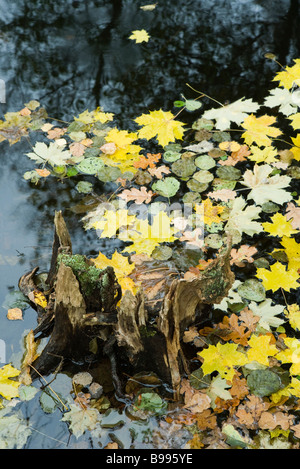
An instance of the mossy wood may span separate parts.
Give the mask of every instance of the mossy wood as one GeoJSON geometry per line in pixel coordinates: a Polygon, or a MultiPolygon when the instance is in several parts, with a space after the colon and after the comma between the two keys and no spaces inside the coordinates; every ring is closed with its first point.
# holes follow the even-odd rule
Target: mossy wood
{"type": "MultiPolygon", "coordinates": [[[[56,212],[54,219],[55,229],[51,263],[47,279],[49,290],[43,292],[48,301],[46,309],[32,302],[38,314],[38,325],[34,332],[36,338],[51,334],[47,344],[40,355],[32,365],[38,373],[46,375],[53,371],[62,360],[83,363],[87,356],[91,355],[90,345],[95,336],[102,347],[102,352],[111,358],[113,379],[117,391],[121,394],[118,370],[125,363],[120,363],[116,357],[121,357],[137,371],[154,371],[163,380],[172,386],[175,397],[179,397],[179,387],[182,372],[189,373],[188,363],[181,348],[181,340],[185,329],[194,323],[203,313],[203,305],[208,304],[219,303],[227,294],[234,280],[230,267],[229,259],[231,244],[229,239],[225,250],[209,266],[200,276],[192,279],[177,279],[173,281],[158,312],[155,327],[148,319],[148,313],[143,291],[139,291],[135,296],[128,290],[121,296],[121,290],[112,267],[101,270],[95,267],[92,261],[81,255],[73,255],[70,236],[61,212],[56,212]]],[[[19,289],[31,299],[33,291],[38,291],[35,280],[38,267],[20,278],[19,289]]],[[[32,378],[36,377],[36,371],[32,371],[32,378]]]]}

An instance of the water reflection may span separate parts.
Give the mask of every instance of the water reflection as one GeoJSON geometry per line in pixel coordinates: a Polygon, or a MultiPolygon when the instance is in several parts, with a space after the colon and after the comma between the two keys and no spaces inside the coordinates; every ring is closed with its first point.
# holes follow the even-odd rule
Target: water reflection
{"type": "Polygon", "coordinates": [[[0,5],[2,12],[0,45],[1,49],[0,65],[1,76],[7,83],[7,110],[31,98],[40,99],[47,108],[58,117],[67,118],[87,108],[91,109],[101,104],[109,111],[117,113],[122,124],[130,117],[134,116],[148,108],[170,108],[174,99],[182,93],[188,94],[187,82],[222,101],[236,99],[244,95],[259,96],[267,86],[276,66],[263,57],[264,52],[271,50],[285,64],[298,55],[300,38],[295,28],[299,19],[298,0],[276,0],[258,1],[234,0],[230,2],[219,0],[182,0],[178,2],[163,0],[152,12],[139,9],[143,2],[129,1],[43,1],[1,0],[0,5]],[[128,39],[132,30],[145,28],[151,36],[150,42],[138,45],[128,39]]]}
{"type": "MultiPolygon", "coordinates": [[[[0,0],[0,79],[5,81],[6,100],[0,99],[0,113],[17,110],[30,99],[38,99],[53,117],[69,120],[85,109],[91,110],[100,105],[107,111],[115,113],[118,124],[124,128],[131,127],[131,119],[148,109],[172,109],[172,104],[182,93],[187,97],[195,98],[187,83],[222,102],[235,100],[244,96],[259,100],[265,95],[278,66],[264,57],[265,52],[275,53],[282,64],[288,64],[300,55],[299,14],[299,0],[192,0],[161,0],[153,11],[146,12],[139,9],[147,1],[125,0],[67,0],[63,2],[52,0],[0,0]],[[149,43],[137,44],[127,38],[134,29],[146,29],[151,37],[149,43]]],[[[17,288],[18,277],[38,264],[42,270],[49,266],[53,233],[53,216],[55,210],[63,210],[76,252],[96,254],[99,249],[105,250],[112,247],[101,243],[92,232],[84,232],[79,221],[81,216],[68,209],[80,198],[74,187],[76,181],[60,182],[51,180],[38,187],[32,186],[21,177],[29,167],[29,161],[23,156],[29,149],[25,140],[12,147],[1,143],[0,166],[0,245],[0,306],[8,291],[17,288]]],[[[35,327],[35,313],[27,311],[23,322],[9,322],[2,307],[0,319],[0,339],[6,340],[8,361],[20,347],[20,339],[24,330],[35,327]]],[[[37,438],[31,446],[46,447],[47,443],[37,438]]],[[[65,427],[61,425],[55,436],[60,440],[65,427]]]]}

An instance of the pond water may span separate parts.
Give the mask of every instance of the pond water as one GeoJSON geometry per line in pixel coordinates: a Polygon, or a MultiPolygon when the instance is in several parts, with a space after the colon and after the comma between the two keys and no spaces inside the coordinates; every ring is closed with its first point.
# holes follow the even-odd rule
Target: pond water
{"type": "MultiPolygon", "coordinates": [[[[289,64],[300,55],[299,10],[298,0],[179,0],[160,0],[152,11],[144,11],[139,7],[151,2],[131,0],[69,0],[62,2],[48,0],[0,0],[0,79],[4,81],[6,90],[5,101],[0,104],[1,118],[6,112],[20,110],[24,103],[32,99],[39,100],[50,116],[68,121],[86,109],[92,110],[100,105],[107,112],[114,112],[119,127],[130,129],[132,119],[146,111],[156,109],[173,110],[173,102],[183,96],[193,99],[195,95],[186,83],[222,102],[231,101],[246,96],[259,101],[270,87],[270,81],[278,69],[277,65],[263,56],[267,52],[274,53],[281,64],[289,64]],[[151,37],[150,43],[136,44],[127,38],[135,29],[146,29],[151,37]]],[[[23,338],[36,324],[36,314],[29,307],[25,312],[23,321],[8,321],[6,317],[8,295],[16,290],[20,276],[39,264],[41,271],[48,269],[51,255],[54,211],[62,209],[67,222],[75,252],[96,255],[101,247],[95,235],[84,231],[79,216],[69,210],[80,198],[72,183],[51,182],[35,187],[23,179],[23,173],[32,167],[25,154],[31,149],[25,139],[13,146],[1,142],[0,165],[0,307],[0,339],[6,343],[0,354],[1,363],[11,362],[18,368],[23,350],[23,338]]],[[[35,430],[26,442],[26,448],[65,447],[69,438],[59,412],[47,416],[36,403],[30,403],[25,410],[35,430]]],[[[61,387],[70,386],[69,378],[61,374],[61,387]]],[[[122,432],[125,447],[130,445],[129,433],[122,432]]],[[[88,448],[96,442],[83,441],[88,448]]],[[[110,249],[101,243],[102,250],[110,249]]]]}

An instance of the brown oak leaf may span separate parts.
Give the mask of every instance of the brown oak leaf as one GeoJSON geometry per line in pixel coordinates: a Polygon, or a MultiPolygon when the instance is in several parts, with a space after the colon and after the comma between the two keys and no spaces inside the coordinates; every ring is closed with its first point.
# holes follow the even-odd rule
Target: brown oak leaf
{"type": "Polygon", "coordinates": [[[254,260],[252,256],[257,253],[257,251],[256,247],[247,245],[241,245],[239,249],[232,249],[230,255],[231,253],[231,257],[230,264],[232,265],[234,264],[240,267],[244,267],[246,262],[250,263],[254,262],[254,260]]]}

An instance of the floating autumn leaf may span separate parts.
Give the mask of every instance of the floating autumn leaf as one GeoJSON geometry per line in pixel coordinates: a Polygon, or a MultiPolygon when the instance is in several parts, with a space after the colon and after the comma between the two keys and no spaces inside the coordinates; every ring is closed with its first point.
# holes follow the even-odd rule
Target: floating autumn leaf
{"type": "Polygon", "coordinates": [[[129,258],[115,251],[110,259],[100,252],[96,258],[91,258],[95,265],[99,269],[104,269],[109,266],[113,267],[115,274],[120,285],[124,294],[125,290],[129,290],[136,295],[137,287],[132,279],[128,277],[132,272],[135,268],[135,263],[129,263],[129,258]]]}
{"type": "Polygon", "coordinates": [[[12,320],[22,320],[23,318],[23,313],[21,309],[16,307],[17,308],[12,308],[8,309],[7,315],[7,319],[12,320]]]}
{"type": "Polygon", "coordinates": [[[133,163],[134,167],[143,169],[150,168],[155,168],[156,164],[160,159],[161,157],[161,153],[155,154],[147,153],[147,156],[142,155],[138,161],[136,161],[133,163]]]}
{"type": "Polygon", "coordinates": [[[253,314],[259,318],[258,325],[265,330],[270,331],[272,327],[276,328],[283,324],[284,320],[277,316],[282,314],[284,310],[284,306],[277,304],[272,307],[272,299],[268,298],[259,304],[253,301],[250,302],[249,307],[253,314]]]}
{"type": "Polygon", "coordinates": [[[141,6],[140,5],[140,9],[142,9],[144,11],[151,11],[155,9],[157,4],[158,3],[153,3],[155,4],[149,4],[141,6]]]}
{"type": "Polygon", "coordinates": [[[287,205],[286,210],[286,215],[285,213],[286,219],[290,221],[291,225],[294,229],[300,229],[300,207],[296,207],[293,203],[289,202],[287,205]]]}
{"type": "Polygon", "coordinates": [[[21,372],[10,364],[8,364],[0,368],[0,394],[6,399],[11,400],[11,399],[19,396],[18,389],[21,383],[9,378],[16,378],[21,372]]]}
{"type": "Polygon", "coordinates": [[[279,262],[277,262],[270,266],[270,270],[262,268],[258,268],[256,275],[262,282],[266,290],[271,290],[274,292],[281,288],[289,292],[292,289],[297,289],[299,286],[298,280],[299,276],[298,272],[295,270],[286,270],[285,266],[279,262]]]}
{"type": "Polygon", "coordinates": [[[148,220],[136,219],[133,227],[125,232],[120,234],[119,238],[125,241],[130,241],[133,243],[121,252],[134,252],[137,254],[145,253],[150,257],[155,247],[164,242],[172,242],[176,240],[174,236],[177,230],[173,227],[171,227],[171,220],[165,212],[160,212],[153,216],[152,224],[148,224],[148,220]]]}
{"type": "Polygon", "coordinates": [[[275,345],[271,343],[273,336],[269,335],[263,335],[257,336],[253,334],[249,340],[248,344],[251,348],[247,351],[247,355],[249,362],[255,361],[263,365],[269,366],[269,357],[274,356],[279,352],[275,345]]]}
{"type": "Polygon", "coordinates": [[[280,81],[279,86],[283,86],[284,88],[288,90],[292,88],[294,84],[300,86],[300,59],[294,59],[295,64],[292,67],[286,66],[284,71],[277,73],[273,79],[273,81],[280,81]]]}
{"type": "Polygon", "coordinates": [[[28,130],[31,120],[31,115],[27,116],[22,116],[17,112],[9,112],[4,115],[5,120],[0,120],[0,142],[1,142],[7,139],[10,145],[11,145],[19,141],[23,136],[28,135],[28,130]]]}
{"type": "Polygon", "coordinates": [[[100,149],[102,152],[108,155],[112,155],[116,152],[117,148],[117,146],[114,142],[110,142],[101,146],[100,149]]]}
{"type": "Polygon", "coordinates": [[[287,255],[288,259],[288,269],[291,270],[296,270],[300,269],[300,243],[297,243],[295,239],[288,236],[283,236],[281,241],[280,242],[284,248],[285,250],[285,254],[287,255]]]}
{"type": "Polygon", "coordinates": [[[300,310],[299,305],[295,304],[291,304],[293,305],[287,305],[287,307],[284,311],[284,313],[293,329],[298,330],[300,330],[300,310]]]}
{"type": "Polygon", "coordinates": [[[119,210],[106,210],[100,220],[93,222],[91,226],[97,230],[102,230],[100,236],[101,238],[106,237],[111,237],[115,236],[119,229],[123,227],[125,228],[135,222],[135,216],[129,214],[127,209],[121,209],[119,210]]]}
{"type": "Polygon", "coordinates": [[[231,382],[236,372],[235,367],[239,367],[245,365],[248,361],[247,356],[243,353],[237,350],[239,344],[235,344],[227,343],[225,344],[217,343],[217,345],[211,345],[207,348],[197,353],[203,360],[202,368],[204,375],[209,374],[215,371],[218,371],[221,377],[224,378],[231,382]]]}
{"type": "Polygon", "coordinates": [[[67,129],[62,129],[58,127],[54,127],[50,129],[49,128],[47,135],[48,138],[51,139],[55,140],[60,138],[61,136],[65,134],[66,130],[67,129]]]}
{"type": "Polygon", "coordinates": [[[161,109],[157,111],[150,111],[149,114],[143,114],[134,120],[143,128],[138,131],[139,138],[143,139],[144,138],[148,140],[152,138],[156,137],[160,145],[165,146],[171,142],[173,142],[177,139],[182,139],[184,131],[183,127],[185,124],[181,122],[174,119],[175,116],[169,111],[165,112],[161,109]]]}
{"type": "Polygon", "coordinates": [[[35,170],[40,177],[47,177],[52,173],[49,170],[45,169],[43,169],[35,168],[35,170]]]}
{"type": "Polygon", "coordinates": [[[221,189],[211,192],[207,193],[207,196],[214,199],[219,200],[226,202],[235,198],[237,194],[236,191],[235,191],[228,189],[221,189]]]}
{"type": "Polygon", "coordinates": [[[265,98],[264,105],[271,108],[279,106],[279,111],[285,115],[285,116],[289,116],[297,111],[297,105],[294,101],[293,93],[292,93],[287,89],[283,89],[278,87],[270,91],[270,95],[265,98]]]}
{"type": "Polygon", "coordinates": [[[119,130],[116,128],[114,128],[109,131],[105,137],[105,140],[110,143],[115,143],[116,146],[120,149],[125,148],[138,138],[138,136],[136,133],[130,132],[123,130],[119,130]]]}
{"type": "Polygon", "coordinates": [[[291,126],[296,130],[300,129],[300,112],[297,113],[292,115],[288,117],[291,121],[291,126]]]}
{"type": "Polygon", "coordinates": [[[132,34],[128,38],[136,41],[136,43],[148,42],[150,37],[147,31],[143,29],[142,30],[138,30],[132,31],[132,34]]]}
{"type": "Polygon", "coordinates": [[[234,141],[224,141],[219,144],[219,148],[222,150],[229,152],[238,152],[241,147],[241,145],[234,141]]]}
{"type": "Polygon", "coordinates": [[[291,222],[287,221],[286,217],[280,213],[277,213],[271,217],[272,223],[268,222],[262,223],[265,232],[267,232],[272,236],[276,236],[280,237],[284,236],[289,237],[293,234],[297,233],[298,231],[292,228],[291,222]]]}
{"type": "Polygon", "coordinates": [[[243,197],[239,197],[234,199],[227,224],[225,226],[226,231],[234,232],[236,231],[240,233],[241,236],[243,232],[251,236],[256,233],[260,233],[263,229],[260,223],[252,220],[259,218],[259,214],[261,210],[261,207],[251,206],[246,206],[246,202],[243,197]]]}
{"type": "Polygon", "coordinates": [[[234,264],[240,267],[244,267],[245,266],[245,262],[244,261],[251,263],[255,262],[254,261],[253,257],[252,257],[257,251],[256,247],[247,245],[242,245],[238,250],[233,248],[230,253],[231,257],[230,264],[232,265],[234,264]]]}
{"type": "Polygon", "coordinates": [[[76,438],[78,438],[87,430],[91,430],[95,429],[100,417],[99,411],[95,408],[87,407],[89,408],[82,407],[79,405],[74,404],[70,404],[70,409],[67,413],[66,411],[60,420],[68,422],[70,431],[73,433],[76,438]]]}
{"type": "Polygon", "coordinates": [[[105,137],[106,142],[111,145],[109,147],[104,144],[101,148],[105,151],[101,155],[101,160],[109,166],[118,166],[122,171],[126,171],[127,169],[134,170],[133,163],[140,158],[139,152],[143,149],[138,145],[132,144],[138,137],[137,133],[128,132],[123,130],[119,130],[116,128],[114,128],[109,131],[105,137]],[[114,148],[113,143],[115,146],[114,148]]]}
{"type": "Polygon", "coordinates": [[[239,313],[240,319],[245,326],[246,327],[252,332],[253,332],[256,330],[258,321],[259,321],[259,316],[254,315],[253,311],[251,310],[247,307],[246,307],[239,313]]]}
{"type": "Polygon", "coordinates": [[[292,138],[294,145],[290,150],[293,153],[295,160],[300,161],[300,133],[299,133],[296,138],[292,138]]]}
{"type": "Polygon", "coordinates": [[[148,204],[151,200],[152,196],[154,195],[152,191],[151,190],[147,191],[146,187],[144,186],[139,189],[133,188],[129,190],[127,189],[118,194],[118,196],[127,202],[130,201],[135,201],[135,203],[139,205],[144,203],[148,204]]]}
{"type": "Polygon", "coordinates": [[[88,125],[94,123],[98,121],[102,123],[105,123],[113,120],[113,114],[111,113],[103,113],[99,107],[95,110],[90,112],[86,110],[80,114],[79,115],[78,117],[74,117],[74,121],[78,121],[88,125]]]}
{"type": "Polygon", "coordinates": [[[53,166],[66,166],[67,162],[72,156],[69,150],[65,150],[56,143],[58,142],[50,142],[49,147],[43,142],[37,142],[33,148],[33,152],[27,153],[28,157],[33,160],[37,163],[49,163],[53,166]]]}
{"type": "Polygon", "coordinates": [[[219,216],[224,210],[224,207],[220,205],[214,206],[212,202],[211,202],[209,198],[208,198],[203,201],[201,205],[196,204],[194,208],[197,214],[201,217],[203,216],[203,220],[204,224],[206,224],[210,226],[212,223],[219,223],[222,221],[219,216]]]}
{"type": "Polygon", "coordinates": [[[292,424],[295,417],[292,415],[279,411],[273,413],[267,412],[263,412],[259,420],[258,424],[261,429],[264,429],[273,430],[278,427],[282,428],[283,430],[287,430],[290,428],[290,424],[292,424]]]}
{"type": "Polygon", "coordinates": [[[300,375],[300,342],[298,339],[290,337],[283,337],[284,344],[287,348],[277,354],[276,358],[283,363],[293,363],[289,371],[291,375],[300,375]]]}
{"type": "Polygon", "coordinates": [[[201,118],[208,119],[215,119],[216,121],[215,128],[223,131],[230,128],[231,122],[233,122],[239,125],[243,122],[250,112],[252,113],[257,111],[260,106],[251,99],[246,99],[242,98],[228,105],[224,106],[220,108],[214,108],[204,112],[201,118]]]}
{"type": "Polygon", "coordinates": [[[86,148],[82,143],[78,142],[73,142],[69,147],[69,149],[72,155],[75,156],[79,157],[83,155],[86,149],[86,148]]]}
{"type": "Polygon", "coordinates": [[[252,144],[251,148],[251,152],[248,156],[248,159],[258,164],[259,163],[270,163],[278,161],[274,158],[278,155],[278,151],[272,146],[268,146],[263,148],[262,149],[252,144]]]}
{"type": "Polygon", "coordinates": [[[291,179],[288,175],[281,176],[277,174],[271,177],[268,177],[273,170],[273,168],[269,165],[262,165],[260,166],[256,164],[254,167],[253,172],[251,170],[247,170],[244,172],[242,184],[252,189],[246,199],[253,199],[257,205],[261,205],[268,201],[272,201],[279,204],[282,204],[292,199],[291,194],[284,189],[289,186],[291,179]]]}
{"type": "Polygon", "coordinates": [[[179,239],[181,240],[179,241],[184,241],[188,244],[186,245],[197,247],[200,249],[204,246],[203,233],[203,229],[201,228],[196,228],[192,231],[188,230],[184,231],[182,235],[179,239]]]}
{"type": "Polygon", "coordinates": [[[152,175],[150,176],[154,176],[158,179],[162,179],[164,174],[168,174],[171,172],[169,167],[165,166],[167,165],[163,165],[161,166],[152,168],[150,167],[148,168],[148,172],[152,175]]]}
{"type": "Polygon", "coordinates": [[[244,324],[239,324],[239,317],[234,313],[229,316],[231,317],[225,316],[223,319],[222,323],[219,323],[218,326],[222,332],[222,340],[226,341],[231,340],[235,343],[245,346],[249,345],[248,344],[248,340],[251,334],[251,330],[245,330],[247,329],[244,324]],[[223,335],[223,332],[226,332],[226,335],[223,335]]]}
{"type": "Polygon", "coordinates": [[[274,127],[270,126],[276,122],[276,118],[272,116],[266,115],[257,118],[254,114],[249,115],[241,125],[247,131],[242,134],[242,138],[244,138],[246,144],[251,145],[254,141],[259,146],[269,146],[273,143],[270,137],[275,138],[282,134],[280,130],[274,127]]]}

